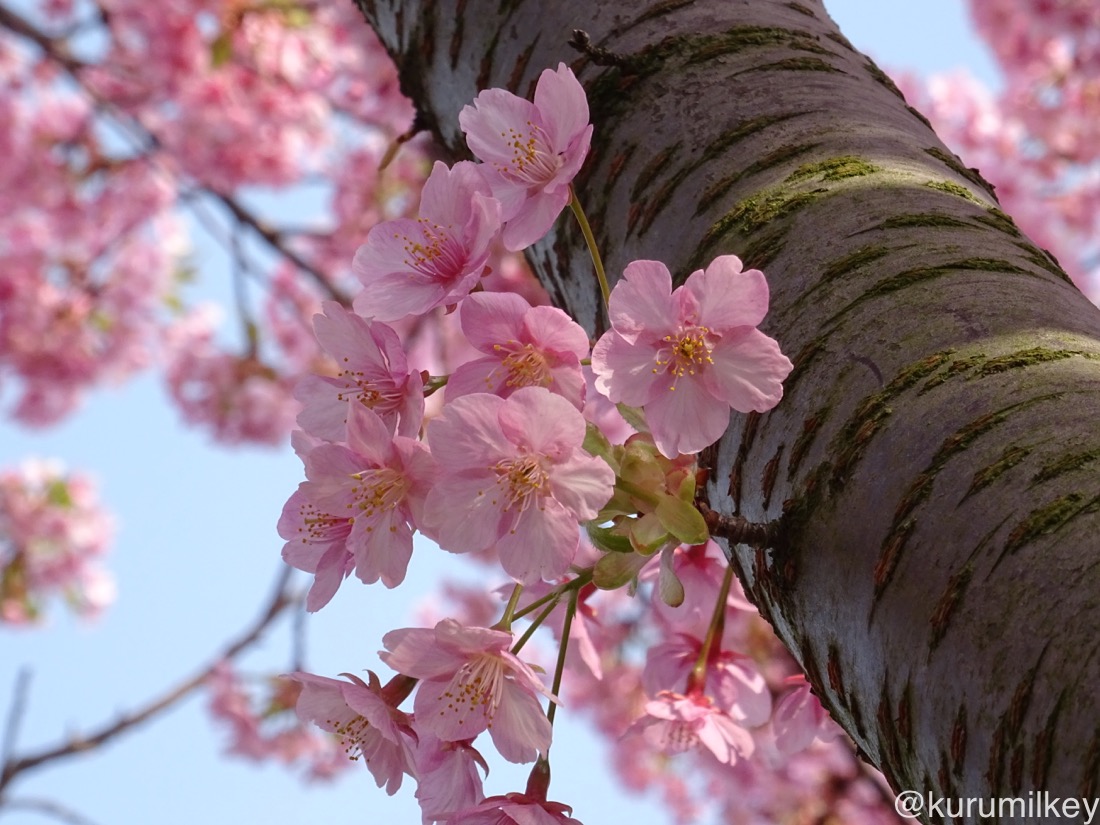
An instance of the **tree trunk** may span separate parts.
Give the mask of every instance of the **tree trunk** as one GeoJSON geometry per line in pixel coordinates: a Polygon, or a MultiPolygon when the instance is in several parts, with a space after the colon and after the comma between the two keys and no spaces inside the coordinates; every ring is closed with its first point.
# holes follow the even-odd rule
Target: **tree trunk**
{"type": "MultiPolygon", "coordinates": [[[[1066,278],[1053,258],[1021,235],[977,170],[964,168],[876,65],[852,48],[816,0],[626,0],[595,3],[579,0],[356,0],[395,58],[422,121],[456,157],[468,157],[456,113],[482,89],[497,85],[527,96],[542,69],[570,62],[588,91],[595,131],[592,154],[577,184],[613,278],[634,259],[660,259],[682,278],[721,254],[734,253],[769,276],[773,307],[763,327],[796,362],[781,405],[766,415],[736,416],[719,446],[704,453],[713,468],[707,490],[712,508],[761,522],[783,515],[785,541],[770,552],[731,548],[745,587],[807,672],[824,705],[896,787],[947,796],[1094,796],[1100,776],[1100,716],[1097,712],[1100,531],[1100,361],[1098,312],[1066,278]],[[574,28],[588,31],[596,48],[583,55],[568,45],[574,28]]],[[[595,333],[601,331],[598,290],[579,231],[565,218],[528,256],[555,301],[595,333]]]]}

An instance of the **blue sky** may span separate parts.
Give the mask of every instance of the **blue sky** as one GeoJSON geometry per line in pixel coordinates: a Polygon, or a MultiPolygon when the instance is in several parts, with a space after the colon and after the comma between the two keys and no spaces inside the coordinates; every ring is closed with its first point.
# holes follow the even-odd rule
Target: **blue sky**
{"type": "MultiPolygon", "coordinates": [[[[283,502],[301,479],[301,465],[289,450],[217,449],[202,434],[182,429],[155,375],[91,397],[82,412],[62,427],[39,433],[0,426],[0,464],[8,465],[32,455],[61,457],[71,467],[93,471],[118,522],[117,542],[109,561],[119,584],[120,599],[98,623],[82,624],[54,608],[46,630],[0,632],[0,719],[5,715],[17,668],[29,666],[34,681],[18,742],[18,752],[54,744],[69,733],[93,728],[185,677],[252,619],[277,574],[281,542],[273,529],[283,502]]],[[[190,825],[197,819],[211,823],[419,823],[411,782],[393,799],[376,789],[367,772],[357,766],[334,784],[303,785],[284,770],[220,758],[224,737],[209,721],[201,693],[164,718],[113,742],[95,755],[41,768],[13,787],[11,796],[55,800],[100,825],[190,825]]],[[[990,60],[969,29],[962,0],[890,3],[879,0],[827,0],[827,7],[855,45],[886,66],[928,73],[966,66],[987,82],[996,78],[990,60]]],[[[413,606],[428,595],[440,571],[472,575],[460,561],[425,546],[415,552],[407,585],[394,592],[349,581],[329,607],[307,620],[307,660],[311,670],[328,675],[378,666],[375,655],[384,631],[410,621],[413,606]]],[[[600,757],[604,746],[573,724],[565,711],[556,724],[552,796],[575,806],[575,815],[586,823],[637,821],[662,825],[668,817],[647,798],[624,795],[600,757]]],[[[281,669],[289,659],[290,631],[283,621],[244,662],[247,669],[281,669]]],[[[521,790],[524,774],[494,760],[488,792],[521,790]]],[[[39,814],[0,811],[0,825],[50,822],[39,814]]]]}

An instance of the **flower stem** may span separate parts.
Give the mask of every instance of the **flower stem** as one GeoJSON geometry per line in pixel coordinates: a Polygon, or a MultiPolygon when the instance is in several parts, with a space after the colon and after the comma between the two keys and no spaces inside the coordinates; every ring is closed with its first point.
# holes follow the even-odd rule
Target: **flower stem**
{"type": "Polygon", "coordinates": [[[557,602],[563,594],[572,590],[577,590],[590,582],[594,573],[591,568],[586,568],[579,573],[577,577],[559,586],[552,591],[513,614],[512,620],[522,618],[548,602],[557,602]]]}
{"type": "Polygon", "coordinates": [[[733,566],[727,566],[706,636],[703,641],[699,655],[689,676],[686,692],[690,694],[694,691],[702,691],[705,684],[707,665],[712,653],[720,646],[723,631],[729,593],[733,577],[733,566]]]}
{"type": "Polygon", "coordinates": [[[532,623],[521,636],[518,641],[514,643],[510,652],[517,655],[529,639],[555,608],[560,597],[561,593],[554,593],[555,598],[532,622],[532,623]]]}
{"type": "Polygon", "coordinates": [[[610,290],[601,258],[589,223],[574,190],[570,186],[570,206],[577,220],[588,247],[594,266],[605,306],[609,303],[610,290]]]}
{"type": "Polygon", "coordinates": [[[515,616],[515,610],[524,587],[520,584],[516,584],[511,594],[502,617],[494,627],[503,631],[509,632],[511,628],[511,623],[515,616]]]}
{"type": "MultiPolygon", "coordinates": [[[[572,622],[577,609],[579,592],[573,589],[570,593],[562,629],[558,655],[555,669],[551,692],[555,697],[559,695],[572,622]]],[[[551,701],[547,709],[547,717],[552,727],[554,722],[557,706],[556,702],[551,701]]]]}

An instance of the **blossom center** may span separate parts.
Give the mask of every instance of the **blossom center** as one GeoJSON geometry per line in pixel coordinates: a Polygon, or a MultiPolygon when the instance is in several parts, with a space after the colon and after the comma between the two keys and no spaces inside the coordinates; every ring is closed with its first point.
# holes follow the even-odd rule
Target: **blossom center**
{"type": "Polygon", "coordinates": [[[447,228],[430,222],[423,218],[418,218],[420,232],[418,237],[403,236],[395,234],[394,238],[402,241],[408,257],[403,260],[404,265],[435,282],[452,280],[462,272],[465,262],[465,255],[462,245],[456,241],[447,228]]]}
{"type": "Polygon", "coordinates": [[[502,136],[512,150],[512,157],[508,165],[499,167],[501,172],[515,181],[524,184],[545,184],[552,180],[564,163],[561,155],[552,151],[542,128],[531,121],[527,121],[524,129],[519,130],[509,127],[507,132],[501,132],[502,136]]]}
{"type": "Polygon", "coordinates": [[[352,475],[360,483],[352,486],[350,489],[355,501],[347,507],[359,510],[358,515],[369,518],[384,513],[397,507],[404,500],[407,490],[407,483],[403,474],[397,470],[390,468],[367,470],[352,475]]]}
{"type": "MultiPolygon", "coordinates": [[[[505,384],[509,387],[525,387],[529,386],[548,387],[553,380],[545,355],[529,343],[519,347],[515,348],[502,359],[502,363],[508,374],[505,384]]],[[[494,349],[501,351],[507,349],[509,345],[495,345],[494,349]]],[[[517,342],[509,342],[513,345],[517,342]]]]}
{"type": "Polygon", "coordinates": [[[298,529],[298,533],[303,533],[301,540],[304,543],[326,543],[345,539],[350,531],[350,521],[345,517],[341,517],[320,511],[310,502],[304,500],[299,509],[301,520],[301,525],[298,529]]]}
{"type": "Polygon", "coordinates": [[[508,510],[516,506],[520,512],[525,511],[533,499],[537,497],[548,481],[549,475],[536,456],[525,455],[512,459],[505,459],[499,462],[492,468],[497,474],[497,484],[502,486],[506,501],[503,509],[508,510]]]}
{"type": "Polygon", "coordinates": [[[479,711],[489,720],[490,726],[494,714],[502,699],[502,686],[504,675],[503,664],[499,657],[486,653],[475,655],[458,669],[442,695],[447,701],[447,709],[460,714],[479,711]]]}
{"type": "Polygon", "coordinates": [[[344,751],[350,760],[357,761],[362,754],[362,745],[370,726],[366,718],[358,714],[349,719],[341,721],[333,720],[326,720],[326,725],[340,738],[344,751]]]}
{"type": "Polygon", "coordinates": [[[403,393],[393,380],[387,376],[382,381],[368,377],[364,371],[346,368],[340,371],[340,377],[349,384],[337,392],[337,400],[343,402],[352,399],[357,400],[366,407],[382,414],[398,412],[403,408],[403,393]]]}
{"type": "Polygon", "coordinates": [[[663,336],[663,344],[656,355],[653,373],[665,372],[671,376],[673,380],[670,390],[674,390],[676,381],[686,375],[693,376],[707,365],[714,363],[711,354],[713,346],[708,340],[709,328],[692,326],[678,331],[676,334],[663,336]]]}

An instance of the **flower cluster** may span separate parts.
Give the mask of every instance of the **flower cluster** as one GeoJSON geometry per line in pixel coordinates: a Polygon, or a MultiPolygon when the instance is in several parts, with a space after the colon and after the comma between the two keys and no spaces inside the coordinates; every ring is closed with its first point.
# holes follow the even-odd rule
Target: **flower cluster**
{"type": "MultiPolygon", "coordinates": [[[[663,642],[653,645],[642,678],[648,698],[627,730],[656,752],[674,753],[699,747],[727,768],[751,757],[771,717],[773,689],[749,657],[729,646],[723,629],[728,611],[749,611],[734,593],[730,569],[718,564],[704,519],[696,506],[697,452],[722,437],[733,410],[763,412],[778,404],[791,365],[775,341],[757,329],[769,307],[765,276],[726,254],[673,289],[671,272],[656,260],[630,263],[609,298],[610,330],[592,347],[584,330],[561,309],[531,305],[520,295],[486,291],[483,280],[494,242],[516,251],[544,237],[569,202],[583,215],[571,185],[588,152],[592,133],[584,90],[565,64],[541,74],[531,103],[500,89],[485,90],[459,116],[471,150],[483,162],[436,163],[422,191],[417,218],[385,221],[371,229],[353,264],[362,286],[352,310],[332,301],[313,320],[317,339],[336,365],[336,373],[305,378],[294,392],[302,407],[293,441],[307,477],[288,499],[279,522],[286,562],[315,576],[306,608],[321,610],[353,572],[362,582],[397,587],[406,577],[417,530],[444,550],[496,564],[514,583],[499,622],[441,617],[432,628],[403,628],[386,634],[380,659],[396,673],[385,685],[375,674],[339,680],[297,672],[299,715],[337,736],[351,759],[363,758],[379,786],[393,794],[407,775],[415,778],[425,821],[575,823],[570,808],[547,799],[552,724],[566,667],[600,680],[608,643],[592,605],[625,589],[644,590],[656,613],[670,611],[663,642]],[[394,326],[453,309],[475,356],[446,377],[419,370],[394,326]],[[504,760],[535,764],[525,792],[484,798],[478,738],[486,732],[504,760]],[[541,623],[556,630],[562,650],[551,686],[518,653],[541,623]],[[429,417],[424,399],[439,392],[445,403],[429,417]],[[533,627],[517,638],[512,623],[529,618],[533,627]],[[415,692],[411,711],[399,708],[415,692]]],[[[599,278],[604,279],[597,250],[591,249],[599,278]]]]}
{"type": "Polygon", "coordinates": [[[113,601],[115,593],[113,578],[99,565],[111,540],[112,524],[98,503],[94,485],[86,477],[68,473],[56,462],[28,461],[19,470],[0,473],[0,622],[27,624],[39,618],[43,599],[52,594],[61,595],[79,614],[94,616],[113,601]]]}

